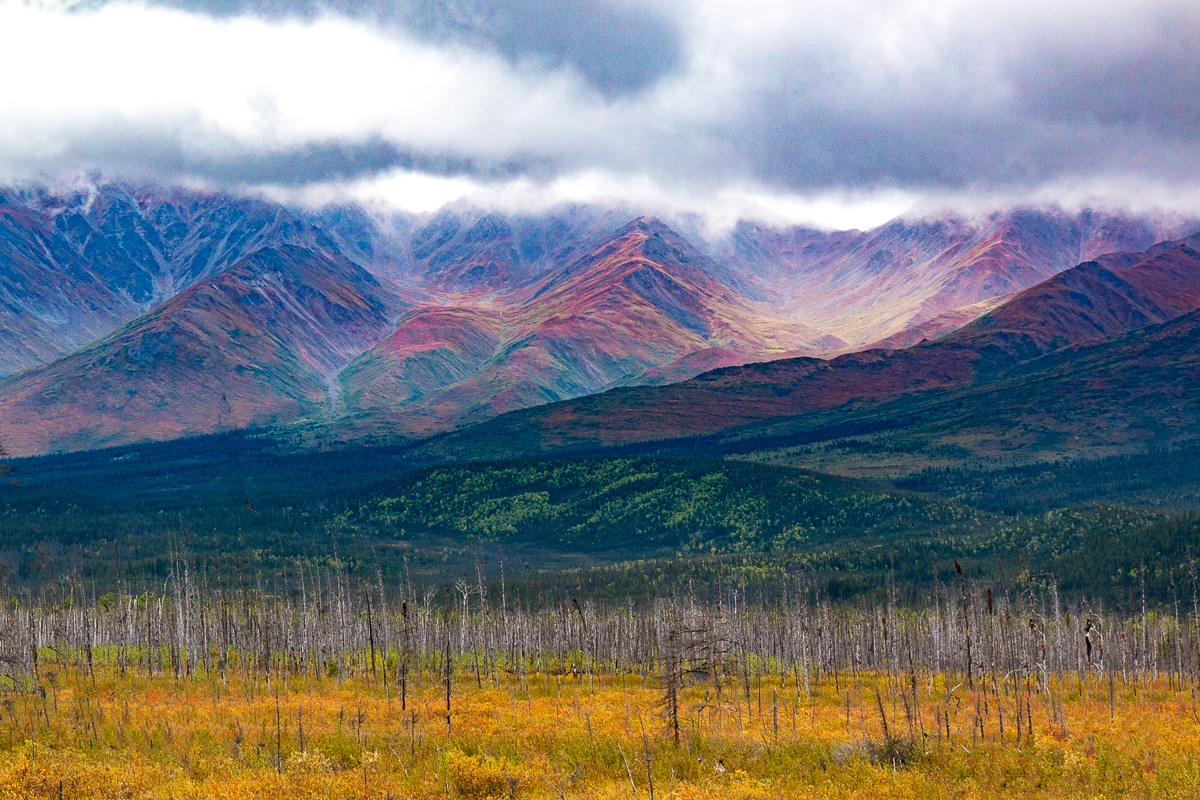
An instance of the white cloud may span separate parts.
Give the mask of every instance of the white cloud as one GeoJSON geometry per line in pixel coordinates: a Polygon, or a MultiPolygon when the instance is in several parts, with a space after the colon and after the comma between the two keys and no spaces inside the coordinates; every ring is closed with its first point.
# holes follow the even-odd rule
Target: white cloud
{"type": "Polygon", "coordinates": [[[327,17],[311,22],[270,22],[251,17],[218,20],[173,10],[114,3],[89,12],[63,13],[8,0],[0,4],[5,60],[21,66],[21,79],[6,81],[0,92],[8,150],[40,138],[35,158],[70,150],[70,138],[79,131],[118,123],[174,132],[191,149],[212,152],[232,145],[279,148],[324,139],[359,139],[376,135],[418,146],[500,153],[537,138],[544,128],[542,110],[573,111],[578,88],[565,74],[548,81],[521,74],[496,57],[396,39],[373,31],[363,24],[327,17]]]}
{"type": "Polygon", "coordinates": [[[317,208],[331,204],[348,202],[386,206],[417,213],[434,211],[447,204],[465,197],[471,197],[487,192],[483,185],[467,177],[445,177],[401,169],[353,181],[333,183],[325,182],[295,187],[272,185],[250,185],[239,187],[246,191],[261,194],[286,204],[317,208]]]}
{"type": "Polygon", "coordinates": [[[682,55],[673,69],[637,92],[599,92],[568,59],[512,59],[464,40],[428,38],[333,15],[215,16],[121,1],[73,11],[58,3],[0,0],[0,44],[10,77],[0,84],[0,180],[47,178],[93,169],[112,177],[252,187],[312,203],[323,197],[373,197],[418,211],[465,194],[480,202],[535,205],[570,200],[627,203],[700,212],[718,227],[739,214],[828,226],[861,226],[923,197],[1114,198],[1123,193],[1161,204],[1191,202],[1200,177],[1200,10],[1183,0],[1149,0],[1143,3],[1015,2],[986,5],[960,0],[813,0],[801,4],[754,0],[670,0],[657,11],[678,23],[682,55]]]}
{"type": "Polygon", "coordinates": [[[700,215],[711,235],[720,237],[741,219],[755,219],[778,225],[800,225],[822,229],[870,229],[902,214],[914,204],[915,196],[899,191],[861,192],[827,192],[809,197],[776,193],[761,188],[733,187],[715,193],[690,191],[687,187],[669,187],[639,175],[620,175],[592,170],[563,175],[545,184],[523,178],[487,184],[463,177],[446,178],[399,169],[385,174],[348,182],[314,184],[298,188],[267,185],[241,187],[288,204],[318,208],[330,204],[350,202],[403,209],[414,212],[430,212],[461,198],[474,206],[510,212],[541,212],[565,204],[629,206],[663,216],[700,215]]]}

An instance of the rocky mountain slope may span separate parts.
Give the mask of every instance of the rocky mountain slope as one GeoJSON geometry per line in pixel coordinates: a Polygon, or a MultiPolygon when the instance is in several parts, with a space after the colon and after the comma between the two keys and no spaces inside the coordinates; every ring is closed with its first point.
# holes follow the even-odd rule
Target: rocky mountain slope
{"type": "Polygon", "coordinates": [[[613,383],[653,368],[669,370],[682,359],[713,352],[733,354],[738,364],[754,358],[802,353],[819,354],[845,346],[839,339],[783,317],[766,304],[751,302],[714,278],[704,256],[660,221],[641,217],[603,239],[567,266],[549,270],[507,302],[487,299],[453,308],[420,308],[401,320],[395,333],[354,361],[341,377],[349,408],[364,415],[375,413],[395,429],[413,433],[430,433],[516,409],[597,392],[613,383]]]}
{"type": "Polygon", "coordinates": [[[1160,241],[1178,238],[1196,231],[1195,221],[1172,221],[1088,211],[1072,214],[1052,209],[1018,209],[974,219],[951,214],[911,219],[900,218],[873,230],[830,233],[800,229],[773,229],[742,222],[722,246],[729,259],[757,277],[765,290],[794,315],[860,348],[952,312],[973,312],[976,304],[1024,289],[1077,264],[1114,251],[1140,252],[1160,241]]]}
{"type": "Polygon", "coordinates": [[[0,376],[44,364],[88,344],[203,279],[214,276],[258,249],[286,244],[317,246],[329,238],[282,206],[257,200],[166,190],[106,186],[75,192],[0,189],[0,376]]]}
{"type": "Polygon", "coordinates": [[[88,448],[147,439],[163,439],[308,419],[327,419],[338,403],[336,374],[360,352],[388,334],[406,302],[353,262],[295,246],[260,249],[216,276],[203,280],[109,335],[53,363],[0,380],[0,411],[6,443],[15,454],[88,448]]]}

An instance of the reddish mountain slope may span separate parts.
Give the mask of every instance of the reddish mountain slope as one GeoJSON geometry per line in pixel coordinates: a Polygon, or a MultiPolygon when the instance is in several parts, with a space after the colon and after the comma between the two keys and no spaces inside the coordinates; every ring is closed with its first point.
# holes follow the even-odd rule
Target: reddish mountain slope
{"type": "Polygon", "coordinates": [[[731,433],[738,451],[759,453],[773,460],[858,475],[887,474],[917,470],[935,464],[971,463],[972,456],[1008,464],[1065,458],[1096,457],[1195,442],[1195,432],[1200,424],[1200,311],[1194,311],[1162,324],[1147,327],[1095,344],[1069,346],[1021,364],[993,380],[984,381],[953,392],[921,396],[883,406],[864,409],[864,413],[778,421],[731,433]],[[820,448],[793,448],[792,444],[822,440],[820,448]]]}
{"type": "Polygon", "coordinates": [[[356,358],[340,375],[346,405],[353,409],[388,408],[422,401],[431,395],[478,373],[500,347],[503,328],[501,315],[486,310],[450,307],[418,309],[402,318],[395,332],[356,358]]]}
{"type": "Polygon", "coordinates": [[[330,416],[332,376],[362,350],[388,333],[403,303],[360,267],[304,249],[291,246],[258,251],[230,269],[187,290],[100,341],[54,363],[0,381],[0,416],[8,449],[17,454],[76,449],[218,431],[224,429],[330,416]]]}
{"type": "Polygon", "coordinates": [[[152,190],[136,191],[116,184],[66,195],[42,191],[0,190],[0,376],[45,363],[92,342],[200,280],[220,273],[256,249],[292,243],[316,247],[325,236],[276,204],[224,195],[152,190]]]}
{"type": "Polygon", "coordinates": [[[808,327],[780,319],[765,305],[748,303],[704,269],[704,257],[661,222],[639,218],[565,268],[551,272],[508,301],[457,309],[432,309],[415,313],[393,336],[358,359],[341,375],[348,403],[357,414],[376,411],[405,433],[427,433],[515,409],[592,393],[627,376],[693,356],[698,362],[675,368],[703,370],[703,353],[718,352],[740,363],[790,351],[818,353],[839,347],[843,343],[808,327]]]}
{"type": "Polygon", "coordinates": [[[915,325],[872,344],[867,349],[901,349],[925,342],[939,339],[961,328],[1014,298],[1014,293],[1000,296],[944,312],[924,322],[915,325]]]}
{"type": "Polygon", "coordinates": [[[1089,212],[1071,215],[1060,211],[1021,209],[974,220],[951,216],[926,220],[899,219],[871,231],[827,233],[799,229],[781,230],[741,223],[726,245],[727,256],[758,278],[767,291],[794,316],[842,338],[856,348],[892,336],[941,316],[944,323],[952,313],[962,318],[985,311],[978,303],[1023,290],[1076,264],[1113,251],[1143,251],[1157,242],[1186,235],[1196,230],[1196,221],[1173,223],[1089,212]]]}
{"type": "Polygon", "coordinates": [[[839,410],[852,411],[930,392],[963,389],[1065,345],[1092,343],[1152,324],[1167,321],[1200,307],[1200,241],[1200,237],[1141,258],[1131,267],[1106,268],[1093,261],[1048,280],[952,335],[904,350],[854,353],[827,361],[801,358],[718,370],[672,386],[623,389],[508,415],[429,445],[431,451],[447,455],[485,454],[501,456],[577,447],[607,446],[655,439],[706,434],[766,420],[839,410]]]}
{"type": "Polygon", "coordinates": [[[1200,421],[1200,311],[1191,311],[1163,324],[1151,326],[1097,344],[1071,346],[1018,368],[1003,380],[965,394],[958,402],[947,406],[923,424],[918,433],[935,441],[966,444],[981,453],[1014,452],[1022,448],[1049,450],[1068,457],[1084,452],[1114,452],[1130,446],[1167,446],[1180,439],[1193,440],[1200,421]]]}
{"type": "MultiPolygon", "coordinates": [[[[1038,355],[1067,345],[1096,343],[1130,331],[1170,320],[1200,307],[1200,253],[1193,246],[1200,244],[1199,235],[1154,255],[1144,254],[1142,259],[1109,259],[1109,268],[1094,260],[1063,273],[1019,295],[1018,298],[948,336],[942,341],[974,344],[980,351],[1000,349],[1024,357],[1034,352],[1038,355]]],[[[1008,366],[1001,356],[1000,367],[1008,366]]]]}

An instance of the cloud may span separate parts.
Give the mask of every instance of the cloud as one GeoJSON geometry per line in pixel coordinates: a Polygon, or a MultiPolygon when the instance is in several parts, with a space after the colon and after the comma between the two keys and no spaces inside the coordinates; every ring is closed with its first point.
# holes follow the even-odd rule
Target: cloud
{"type": "Polygon", "coordinates": [[[431,43],[465,45],[501,56],[514,66],[528,62],[547,69],[567,68],[576,72],[604,96],[615,97],[639,92],[678,68],[684,53],[679,24],[665,10],[649,4],[608,0],[385,0],[375,3],[351,0],[156,0],[155,5],[226,18],[250,14],[273,20],[310,20],[333,14],[401,32],[406,36],[431,43]]]}
{"type": "MultiPolygon", "coordinates": [[[[743,126],[732,125],[730,132],[752,148],[742,152],[754,174],[796,189],[834,185],[888,185],[934,190],[1030,188],[1071,176],[1136,173],[1154,181],[1179,177],[1192,182],[1200,173],[1200,114],[1193,113],[1200,97],[1200,66],[1194,57],[1200,20],[1195,9],[1179,3],[1058,3],[1052,4],[900,3],[846,0],[838,13],[785,16],[740,38],[739,71],[749,82],[741,94],[747,111],[743,126]]],[[[731,25],[721,14],[717,26],[731,25]]]]}
{"type": "Polygon", "coordinates": [[[754,187],[732,186],[710,193],[695,193],[641,177],[617,176],[598,170],[571,173],[542,184],[521,177],[499,183],[483,183],[465,176],[436,176],[401,168],[388,172],[355,180],[312,183],[302,186],[259,186],[259,191],[282,203],[317,208],[334,203],[359,203],[369,206],[398,207],[418,212],[433,211],[447,203],[460,199],[475,207],[514,213],[543,213],[565,203],[628,208],[697,226],[696,216],[703,233],[717,239],[742,219],[753,219],[777,225],[802,225],[825,229],[872,228],[894,218],[914,206],[915,196],[901,191],[825,192],[809,197],[767,192],[754,187]]]}
{"type": "Polygon", "coordinates": [[[663,0],[659,3],[571,0],[397,0],[368,4],[339,0],[168,0],[156,5],[116,2],[76,5],[0,0],[0,40],[11,75],[0,87],[0,178],[14,181],[88,169],[119,177],[266,189],[295,196],[374,195],[421,207],[455,190],[499,202],[536,203],[585,195],[700,209],[714,217],[739,213],[861,220],[919,198],[1082,196],[1112,203],[1136,194],[1140,202],[1191,203],[1200,170],[1200,9],[1184,0],[979,4],[962,0],[812,0],[802,4],[747,0],[663,0]]]}

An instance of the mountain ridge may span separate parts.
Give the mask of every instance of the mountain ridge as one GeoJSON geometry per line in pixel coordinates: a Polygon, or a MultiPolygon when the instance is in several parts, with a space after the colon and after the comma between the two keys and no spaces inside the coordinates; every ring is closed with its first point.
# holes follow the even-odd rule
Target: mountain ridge
{"type": "MultiPolygon", "coordinates": [[[[301,424],[323,441],[411,439],[470,425],[507,412],[623,387],[673,384],[713,369],[798,357],[841,358],[860,349],[870,332],[889,333],[879,343],[893,347],[945,340],[999,303],[996,294],[1058,269],[1070,253],[1133,241],[1149,246],[1171,225],[1146,218],[1020,209],[979,219],[896,220],[871,231],[824,232],[741,225],[723,240],[689,239],[661,220],[618,210],[574,205],[536,214],[507,214],[458,206],[420,217],[347,206],[297,212],[267,201],[180,190],[109,185],[64,194],[42,189],[0,190],[0,369],[16,373],[0,382],[0,435],[19,451],[91,446],[125,439],[140,424],[148,437],[200,433],[226,425],[301,424]],[[164,370],[155,409],[135,399],[144,375],[133,358],[124,393],[108,393],[109,409],[92,420],[76,406],[55,408],[73,385],[120,380],[88,356],[119,331],[148,338],[125,351],[168,355],[175,345],[180,363],[207,359],[214,370],[244,368],[250,352],[230,334],[262,338],[261,348],[290,354],[272,359],[281,386],[238,387],[239,403],[261,396],[264,413],[216,413],[194,393],[235,377],[164,370]],[[205,294],[232,286],[239,264],[289,247],[335,262],[354,292],[286,258],[299,283],[287,289],[284,275],[234,293],[262,299],[262,306],[236,311],[205,294]],[[203,325],[184,306],[203,295],[211,301],[203,325]],[[315,310],[344,309],[337,325],[304,305],[317,297],[315,310]],[[178,314],[171,336],[163,336],[163,315],[178,314]],[[324,403],[312,392],[323,385],[324,403]]],[[[883,355],[856,356],[860,372],[881,378],[859,400],[903,389],[959,386],[978,366],[964,355],[932,366],[927,374],[897,373],[883,355]]],[[[1027,333],[992,331],[996,347],[1042,348],[1027,333]]],[[[1110,309],[1151,323],[1170,302],[1161,296],[1142,308],[1110,309]]],[[[1096,256],[1104,269],[1135,266],[1120,252],[1096,256]]],[[[855,390],[852,380],[823,399],[829,402],[855,390]]],[[[1099,333],[1121,328],[1110,320],[1099,333]]],[[[820,359],[804,369],[821,371],[820,359]]]]}
{"type": "Polygon", "coordinates": [[[204,433],[328,416],[331,400],[326,376],[344,365],[359,348],[387,332],[405,301],[381,291],[374,277],[347,261],[291,245],[256,251],[222,273],[194,285],[121,328],[63,359],[0,380],[0,418],[5,419],[4,436],[14,453],[99,446],[204,433]]]}
{"type": "MultiPolygon", "coordinates": [[[[742,360],[766,351],[778,341],[777,351],[800,350],[816,353],[844,344],[833,338],[771,316],[769,309],[751,306],[695,264],[704,258],[659,221],[640,217],[599,242],[573,263],[545,274],[527,287],[527,300],[514,308],[492,303],[461,309],[458,319],[477,327],[486,321],[496,348],[488,358],[476,361],[474,374],[461,373],[459,358],[448,366],[455,379],[441,387],[428,386],[419,410],[402,407],[407,420],[391,410],[398,404],[359,382],[347,387],[347,396],[375,395],[375,407],[359,404],[357,423],[373,411],[391,420],[389,424],[419,435],[521,407],[599,391],[624,376],[717,347],[739,353],[742,360]]],[[[347,381],[380,369],[369,366],[370,352],[357,361],[347,381]]],[[[424,335],[414,347],[425,358],[437,331],[421,329],[424,335]]],[[[386,358],[413,364],[394,346],[400,337],[392,337],[386,358]]],[[[442,310],[417,315],[446,315],[442,310]]],[[[435,366],[425,363],[419,368],[431,371],[435,366]]]]}
{"type": "Polygon", "coordinates": [[[1108,340],[1191,314],[1200,308],[1200,252],[1192,248],[1197,236],[1125,266],[1109,269],[1096,262],[1087,263],[1036,286],[953,334],[899,351],[875,350],[845,355],[829,360],[800,358],[718,369],[684,382],[663,387],[622,388],[607,393],[505,415],[489,423],[453,433],[426,446],[438,457],[469,457],[485,451],[496,457],[512,457],[576,449],[613,447],[662,439],[703,436],[779,419],[826,418],[831,414],[851,415],[880,405],[901,403],[906,398],[939,396],[995,380],[1009,370],[1067,347],[1100,346],[1108,340]],[[1092,298],[1079,296],[1081,287],[1089,287],[1106,301],[1105,309],[1123,312],[1094,315],[1092,298]]]}

